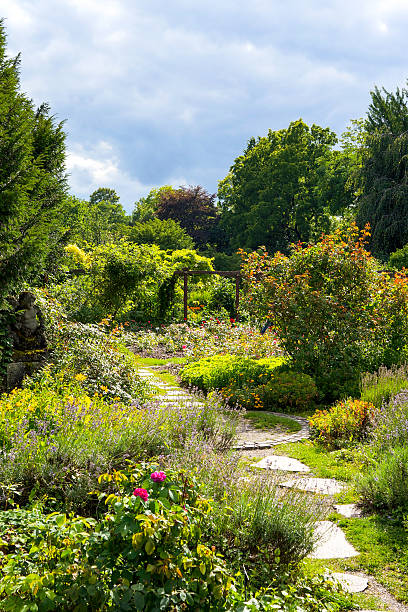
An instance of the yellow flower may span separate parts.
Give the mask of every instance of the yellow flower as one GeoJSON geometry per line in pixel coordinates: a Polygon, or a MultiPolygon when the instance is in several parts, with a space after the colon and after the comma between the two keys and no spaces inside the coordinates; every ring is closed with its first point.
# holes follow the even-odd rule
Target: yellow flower
{"type": "Polygon", "coordinates": [[[75,378],[76,380],[81,381],[85,380],[86,376],[84,374],[80,373],[75,376],[75,378]]]}

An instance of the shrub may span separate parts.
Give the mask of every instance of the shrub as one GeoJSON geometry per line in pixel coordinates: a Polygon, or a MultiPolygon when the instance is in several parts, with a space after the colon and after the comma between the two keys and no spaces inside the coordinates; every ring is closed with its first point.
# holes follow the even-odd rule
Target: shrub
{"type": "MultiPolygon", "coordinates": [[[[87,494],[94,487],[97,476],[103,471],[122,467],[128,459],[144,459],[162,454],[167,454],[194,443],[198,446],[205,444],[217,449],[227,449],[231,444],[235,430],[235,419],[222,411],[216,402],[205,401],[198,407],[180,403],[167,407],[161,406],[159,401],[142,405],[138,404],[108,403],[99,397],[89,397],[78,387],[73,386],[56,390],[54,384],[50,389],[43,381],[32,388],[15,391],[0,398],[0,481],[6,489],[16,484],[20,503],[25,503],[33,490],[37,496],[45,495],[52,496],[66,508],[87,511],[90,500],[87,494]]],[[[0,502],[3,506],[7,501],[7,494],[0,502]]]]}
{"type": "Polygon", "coordinates": [[[378,273],[378,263],[365,248],[368,232],[353,225],[347,230],[339,230],[311,245],[297,244],[292,246],[289,257],[277,252],[272,258],[264,251],[246,254],[243,268],[248,287],[247,308],[258,318],[268,318],[275,328],[285,351],[293,361],[294,368],[313,376],[321,393],[329,399],[358,394],[360,373],[367,369],[383,364],[399,363],[408,338],[407,312],[408,304],[408,279],[402,272],[394,278],[378,273]]]}
{"type": "Polygon", "coordinates": [[[368,429],[374,416],[375,410],[374,405],[369,402],[349,398],[349,399],[338,402],[328,410],[318,410],[309,420],[312,438],[330,449],[338,449],[346,446],[350,446],[364,439],[367,435],[368,429]]]}
{"type": "Polygon", "coordinates": [[[383,404],[388,402],[398,393],[403,390],[408,390],[408,368],[406,364],[402,366],[390,368],[382,367],[374,374],[365,374],[362,378],[362,388],[361,399],[373,403],[378,410],[383,404]]]}
{"type": "Polygon", "coordinates": [[[283,365],[285,361],[283,358],[279,357],[256,360],[233,355],[227,354],[225,355],[216,355],[212,357],[204,358],[196,362],[191,363],[184,367],[181,373],[181,379],[183,383],[203,390],[220,389],[231,383],[241,384],[246,383],[252,384],[264,380],[271,378],[275,369],[283,365]]]}
{"type": "Polygon", "coordinates": [[[389,265],[393,268],[400,270],[404,268],[408,268],[408,243],[401,248],[395,251],[390,255],[389,261],[389,265]]]}
{"type": "Polygon", "coordinates": [[[35,516],[37,527],[29,513],[10,511],[0,519],[0,529],[9,551],[3,559],[0,589],[5,610],[21,610],[35,602],[43,610],[74,609],[130,609],[134,610],[173,609],[210,609],[225,599],[232,583],[224,562],[214,549],[202,542],[202,524],[211,510],[209,502],[198,495],[196,480],[190,474],[174,471],[158,472],[156,465],[132,465],[126,471],[103,475],[99,480],[108,482],[112,492],[99,494],[99,500],[105,502],[107,509],[96,523],[62,515],[35,516]]]}
{"type": "Polygon", "coordinates": [[[233,384],[223,389],[222,393],[231,405],[238,404],[248,409],[263,410],[269,410],[287,413],[297,413],[311,408],[314,404],[318,396],[316,384],[311,377],[305,374],[292,372],[277,372],[269,381],[264,384],[252,387],[250,386],[239,387],[233,384]]]}
{"type": "Polygon", "coordinates": [[[259,586],[265,584],[265,580],[273,584],[275,576],[275,584],[290,565],[296,565],[311,552],[315,543],[314,529],[323,509],[316,500],[308,498],[299,492],[287,491],[283,494],[275,480],[262,477],[248,483],[242,480],[229,493],[216,511],[216,522],[213,527],[215,533],[222,543],[223,553],[238,571],[246,558],[252,573],[252,582],[259,586]]]}
{"type": "Polygon", "coordinates": [[[408,437],[408,390],[399,391],[388,403],[383,403],[380,410],[376,411],[371,430],[371,441],[378,450],[382,450],[405,445],[408,437]]]}
{"type": "Polygon", "coordinates": [[[368,473],[361,476],[356,483],[356,489],[360,497],[359,503],[364,507],[388,514],[392,513],[400,517],[404,516],[408,511],[408,447],[406,446],[397,446],[387,450],[380,454],[374,465],[370,467],[368,473]]]}

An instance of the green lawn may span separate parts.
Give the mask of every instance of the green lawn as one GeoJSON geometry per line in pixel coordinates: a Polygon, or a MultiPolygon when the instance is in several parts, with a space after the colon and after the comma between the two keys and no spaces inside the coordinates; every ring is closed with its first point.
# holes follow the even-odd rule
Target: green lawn
{"type": "Polygon", "coordinates": [[[266,430],[269,429],[274,429],[277,425],[291,432],[296,432],[301,429],[301,425],[297,422],[289,418],[281,417],[265,412],[259,411],[245,411],[244,417],[250,421],[252,426],[258,429],[266,430]]]}

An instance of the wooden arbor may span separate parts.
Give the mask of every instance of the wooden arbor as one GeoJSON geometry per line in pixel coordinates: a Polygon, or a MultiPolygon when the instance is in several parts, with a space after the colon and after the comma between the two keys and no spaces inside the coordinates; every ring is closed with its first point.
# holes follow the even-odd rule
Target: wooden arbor
{"type": "Polygon", "coordinates": [[[188,276],[199,275],[218,275],[224,277],[235,278],[235,285],[236,289],[235,296],[235,318],[238,318],[240,292],[240,288],[239,286],[241,275],[240,271],[219,271],[197,270],[191,270],[185,269],[176,273],[177,276],[183,276],[184,284],[184,320],[187,320],[188,312],[187,300],[188,296],[188,276]]]}

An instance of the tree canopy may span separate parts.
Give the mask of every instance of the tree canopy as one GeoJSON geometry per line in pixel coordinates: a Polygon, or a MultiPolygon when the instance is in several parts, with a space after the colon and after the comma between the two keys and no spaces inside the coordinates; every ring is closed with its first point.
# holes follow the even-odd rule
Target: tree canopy
{"type": "Polygon", "coordinates": [[[329,128],[323,128],[316,125],[307,126],[301,119],[290,124],[288,128],[277,131],[269,130],[266,137],[251,138],[243,154],[236,159],[226,178],[220,182],[218,195],[222,209],[222,223],[230,236],[232,247],[256,248],[262,244],[275,251],[279,250],[286,251],[290,242],[307,241],[313,236],[328,228],[331,212],[338,213],[348,202],[346,190],[347,173],[344,168],[341,152],[332,150],[338,139],[329,128]]]}

